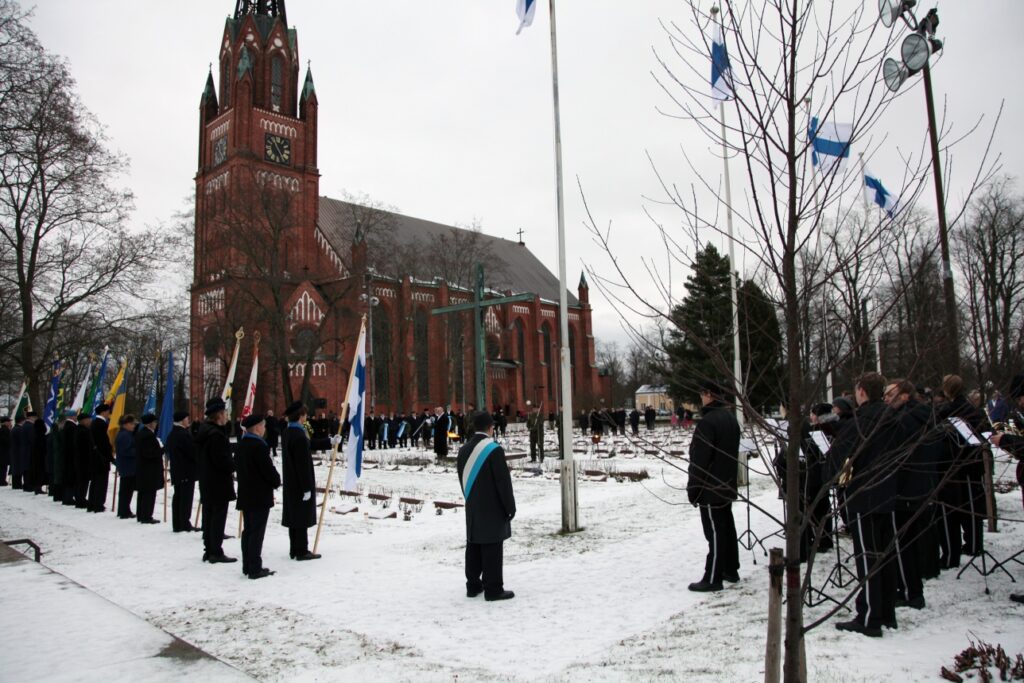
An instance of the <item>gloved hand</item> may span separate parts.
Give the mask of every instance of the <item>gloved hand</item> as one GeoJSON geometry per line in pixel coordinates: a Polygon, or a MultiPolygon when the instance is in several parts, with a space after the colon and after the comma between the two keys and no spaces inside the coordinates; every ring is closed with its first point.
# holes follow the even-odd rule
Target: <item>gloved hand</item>
{"type": "Polygon", "coordinates": [[[311,499],[312,493],[311,491],[306,491],[303,496],[302,501],[305,502],[309,501],[311,499]]]}
{"type": "Polygon", "coordinates": [[[336,447],[340,445],[342,441],[342,437],[336,434],[330,438],[330,443],[331,441],[332,446],[336,447]]]}

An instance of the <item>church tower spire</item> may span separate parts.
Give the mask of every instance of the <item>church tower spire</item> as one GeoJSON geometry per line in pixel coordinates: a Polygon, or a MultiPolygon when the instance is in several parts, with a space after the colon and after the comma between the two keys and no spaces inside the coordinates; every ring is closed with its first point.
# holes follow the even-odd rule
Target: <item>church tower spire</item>
{"type": "Polygon", "coordinates": [[[285,0],[236,0],[236,6],[234,17],[236,20],[241,19],[250,14],[260,16],[280,17],[287,27],[287,22],[285,4],[285,0]]]}

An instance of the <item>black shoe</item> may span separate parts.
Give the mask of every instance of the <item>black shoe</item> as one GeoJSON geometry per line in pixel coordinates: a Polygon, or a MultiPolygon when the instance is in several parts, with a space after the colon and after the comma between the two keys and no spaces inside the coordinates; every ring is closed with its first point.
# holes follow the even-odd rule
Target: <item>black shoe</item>
{"type": "Polygon", "coordinates": [[[136,520],[140,523],[143,524],[157,524],[162,523],[158,520],[154,519],[150,518],[151,519],[142,519],[136,520]]]}
{"type": "Polygon", "coordinates": [[[891,630],[898,630],[898,624],[896,620],[894,620],[883,622],[881,625],[891,630]]]}
{"type": "Polygon", "coordinates": [[[831,539],[823,539],[818,545],[818,553],[826,552],[830,551],[834,549],[834,545],[831,539]]]}
{"type": "Polygon", "coordinates": [[[478,596],[483,592],[482,588],[478,589],[467,589],[467,598],[474,598],[478,596]]]}
{"type": "Polygon", "coordinates": [[[739,582],[740,578],[739,574],[737,572],[733,572],[729,573],[723,572],[723,580],[731,583],[735,583],[739,582]]]}
{"type": "Polygon", "coordinates": [[[232,563],[237,562],[236,558],[229,557],[225,555],[213,556],[209,556],[204,559],[211,564],[220,563],[232,563]]]}
{"type": "Polygon", "coordinates": [[[307,551],[305,554],[293,557],[296,561],[306,561],[319,559],[323,556],[321,554],[317,554],[307,551]]]}
{"type": "Polygon", "coordinates": [[[882,636],[882,631],[880,626],[865,626],[860,622],[855,620],[844,622],[835,623],[837,630],[858,633],[870,637],[878,638],[882,636]]]}
{"type": "Polygon", "coordinates": [[[266,568],[262,568],[256,572],[247,574],[248,578],[251,580],[255,580],[263,578],[274,575],[276,572],[273,571],[266,568]]]}
{"type": "Polygon", "coordinates": [[[498,594],[492,595],[485,595],[485,601],[498,601],[511,599],[515,597],[514,591],[505,590],[498,594]]]}
{"type": "Polygon", "coordinates": [[[723,590],[722,582],[714,583],[703,580],[689,584],[688,589],[694,592],[715,592],[723,590]]]}
{"type": "Polygon", "coordinates": [[[1021,594],[1010,594],[1010,600],[1017,603],[1024,604],[1024,594],[1021,594]]]}
{"type": "Polygon", "coordinates": [[[925,600],[922,596],[918,596],[909,600],[905,599],[897,599],[895,606],[898,608],[907,607],[918,610],[923,609],[926,605],[925,600]]]}

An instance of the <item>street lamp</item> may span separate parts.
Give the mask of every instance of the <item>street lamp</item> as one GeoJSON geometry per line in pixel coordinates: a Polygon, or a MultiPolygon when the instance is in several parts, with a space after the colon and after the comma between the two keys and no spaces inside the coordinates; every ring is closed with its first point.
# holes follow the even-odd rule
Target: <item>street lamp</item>
{"type": "Polygon", "coordinates": [[[949,373],[959,373],[958,321],[949,246],[944,192],[942,178],[939,146],[929,62],[931,55],[943,48],[942,42],[934,37],[939,21],[937,11],[934,7],[919,21],[913,11],[918,0],[879,0],[879,17],[884,26],[892,27],[897,19],[901,19],[912,32],[903,40],[900,52],[901,62],[890,57],[885,59],[881,68],[887,87],[895,93],[911,75],[922,72],[925,91],[937,206],[945,304],[946,324],[950,341],[949,356],[949,373]]]}

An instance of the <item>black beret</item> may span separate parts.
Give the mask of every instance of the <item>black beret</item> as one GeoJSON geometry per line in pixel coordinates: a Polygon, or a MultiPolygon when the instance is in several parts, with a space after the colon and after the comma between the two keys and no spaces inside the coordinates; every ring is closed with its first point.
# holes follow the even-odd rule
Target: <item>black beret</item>
{"type": "Polygon", "coordinates": [[[832,405],[827,403],[822,403],[814,406],[811,411],[815,416],[819,417],[827,415],[832,412],[832,405]]]}
{"type": "Polygon", "coordinates": [[[295,401],[286,408],[285,413],[288,417],[294,417],[306,412],[305,405],[300,401],[295,401]]]}
{"type": "Polygon", "coordinates": [[[260,414],[251,414],[243,419],[241,422],[241,426],[248,429],[264,421],[264,416],[260,414]]]}
{"type": "Polygon", "coordinates": [[[180,422],[189,417],[188,411],[175,411],[172,418],[173,422],[180,422]]]}
{"type": "Polygon", "coordinates": [[[834,399],[832,403],[833,406],[839,408],[842,413],[852,413],[855,409],[854,403],[847,397],[840,396],[834,399]]]}
{"type": "Polygon", "coordinates": [[[103,403],[98,406],[95,411],[97,415],[105,412],[109,412],[113,409],[109,404],[103,403]]]}
{"type": "Polygon", "coordinates": [[[150,413],[142,415],[141,422],[144,425],[148,425],[158,421],[157,415],[150,413]]]}
{"type": "Polygon", "coordinates": [[[84,412],[80,412],[77,417],[78,420],[89,419],[92,417],[90,413],[84,412]]]}
{"type": "Polygon", "coordinates": [[[1024,396],[1024,374],[1017,374],[1011,381],[1008,394],[1011,399],[1017,399],[1024,396]]]}
{"type": "Polygon", "coordinates": [[[483,432],[494,425],[493,417],[486,411],[479,411],[481,412],[474,413],[471,420],[471,426],[474,432],[483,432]]]}
{"type": "Polygon", "coordinates": [[[224,400],[218,397],[214,397],[206,402],[205,415],[210,416],[218,412],[226,410],[226,404],[224,400]]]}
{"type": "Polygon", "coordinates": [[[25,417],[28,418],[34,417],[38,417],[38,413],[36,411],[30,410],[25,413],[25,417]]]}

